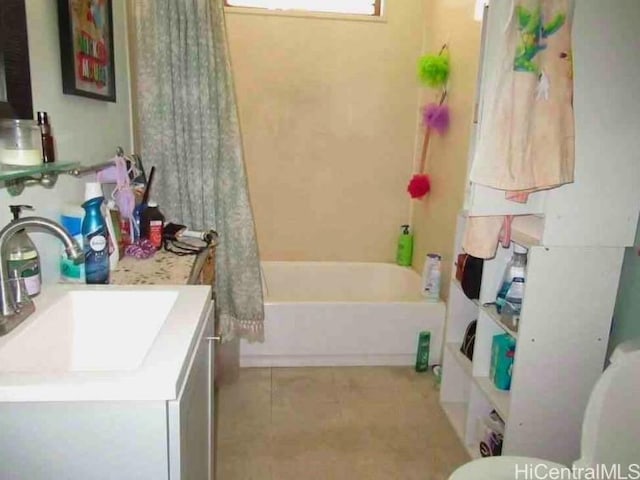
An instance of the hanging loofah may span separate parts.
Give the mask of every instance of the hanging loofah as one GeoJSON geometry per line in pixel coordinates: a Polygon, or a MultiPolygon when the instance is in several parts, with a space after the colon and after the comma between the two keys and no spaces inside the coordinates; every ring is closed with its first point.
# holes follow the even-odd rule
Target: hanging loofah
{"type": "Polygon", "coordinates": [[[430,192],[431,186],[430,181],[430,177],[426,174],[415,174],[411,179],[408,185],[407,189],[412,199],[419,199],[423,197],[430,192]]]}
{"type": "Polygon", "coordinates": [[[448,53],[444,47],[438,55],[425,55],[420,58],[418,64],[418,74],[421,81],[428,86],[432,88],[438,88],[445,85],[449,76],[449,58],[448,53]]]}
{"type": "Polygon", "coordinates": [[[423,108],[423,123],[426,128],[430,128],[442,135],[448,130],[450,119],[448,106],[445,104],[430,103],[423,108]]]}

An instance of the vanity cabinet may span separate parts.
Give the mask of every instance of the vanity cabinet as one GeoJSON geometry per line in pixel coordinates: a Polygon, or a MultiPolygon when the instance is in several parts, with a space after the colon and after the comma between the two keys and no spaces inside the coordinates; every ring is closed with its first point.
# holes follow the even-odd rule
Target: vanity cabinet
{"type": "MultiPolygon", "coordinates": [[[[144,479],[163,480],[213,480],[214,397],[213,378],[215,353],[213,303],[208,299],[191,341],[191,347],[181,366],[180,380],[176,386],[177,395],[172,398],[155,398],[151,392],[148,399],[92,401],[85,400],[0,402],[0,479],[5,480],[40,480],[59,479],[82,480],[137,480],[144,479]]],[[[118,345],[113,345],[114,356],[118,354],[118,345]]],[[[111,372],[99,372],[107,378],[111,372]]],[[[56,385],[51,385],[52,393],[56,385]]]]}
{"type": "Polygon", "coordinates": [[[178,399],[167,403],[167,417],[169,437],[169,480],[213,479],[214,417],[214,359],[213,320],[206,323],[200,336],[189,369],[189,374],[183,385],[178,399]]]}

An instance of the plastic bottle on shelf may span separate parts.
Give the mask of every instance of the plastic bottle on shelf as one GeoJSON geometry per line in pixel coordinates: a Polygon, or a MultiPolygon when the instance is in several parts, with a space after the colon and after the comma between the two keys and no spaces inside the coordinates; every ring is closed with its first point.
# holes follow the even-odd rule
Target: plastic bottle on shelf
{"type": "MultiPolygon", "coordinates": [[[[511,298],[514,304],[521,304],[524,293],[524,287],[526,275],[527,249],[514,243],[514,248],[513,255],[506,267],[502,282],[496,298],[496,310],[501,313],[507,302],[507,297],[511,289],[511,298]]],[[[517,313],[520,313],[518,308],[517,313]]]]}

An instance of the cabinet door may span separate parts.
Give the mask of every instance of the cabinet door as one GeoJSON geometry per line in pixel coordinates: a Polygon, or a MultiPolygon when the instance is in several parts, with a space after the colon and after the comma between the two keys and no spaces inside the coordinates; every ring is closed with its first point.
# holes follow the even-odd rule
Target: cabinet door
{"type": "Polygon", "coordinates": [[[213,328],[213,321],[210,308],[207,313],[207,319],[200,330],[195,350],[190,362],[187,376],[177,400],[168,403],[169,451],[170,480],[211,480],[213,476],[213,427],[212,420],[213,416],[212,365],[211,360],[214,346],[210,335],[213,328]]]}
{"type": "Polygon", "coordinates": [[[208,382],[207,386],[208,404],[208,468],[209,474],[208,479],[213,480],[215,476],[215,446],[214,442],[215,434],[215,366],[215,357],[216,353],[215,348],[214,333],[215,329],[214,324],[214,304],[212,301],[208,315],[208,320],[206,326],[204,338],[207,344],[208,356],[208,367],[207,376],[208,382]]]}

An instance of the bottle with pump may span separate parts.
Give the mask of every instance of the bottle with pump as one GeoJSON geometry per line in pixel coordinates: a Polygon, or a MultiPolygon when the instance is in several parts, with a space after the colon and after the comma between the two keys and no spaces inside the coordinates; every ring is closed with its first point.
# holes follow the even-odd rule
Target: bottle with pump
{"type": "Polygon", "coordinates": [[[401,233],[399,237],[398,242],[396,256],[396,263],[401,266],[411,266],[412,261],[413,249],[413,234],[410,233],[410,229],[409,225],[401,225],[401,233]]]}
{"type": "Polygon", "coordinates": [[[85,201],[82,205],[85,211],[85,216],[82,222],[83,247],[85,258],[85,278],[87,284],[109,284],[109,279],[110,264],[109,255],[109,236],[106,223],[102,213],[102,206],[104,199],[100,188],[100,184],[93,184],[87,183],[86,188],[85,201]]]}
{"type": "MultiPolygon", "coordinates": [[[[41,285],[41,279],[39,255],[36,247],[23,228],[10,238],[5,247],[7,255],[7,265],[9,272],[17,272],[19,276],[23,278],[28,295],[32,297],[40,293],[41,285]]],[[[28,205],[10,205],[10,209],[13,216],[13,220],[17,220],[20,216],[21,210],[26,209],[33,210],[33,207],[28,205]]]]}
{"type": "MultiPolygon", "coordinates": [[[[502,282],[496,298],[496,310],[501,313],[507,302],[508,296],[511,303],[521,304],[524,293],[524,288],[526,273],[527,249],[514,243],[514,248],[513,255],[506,267],[502,282]]],[[[513,313],[519,313],[519,310],[513,313]]]]}

